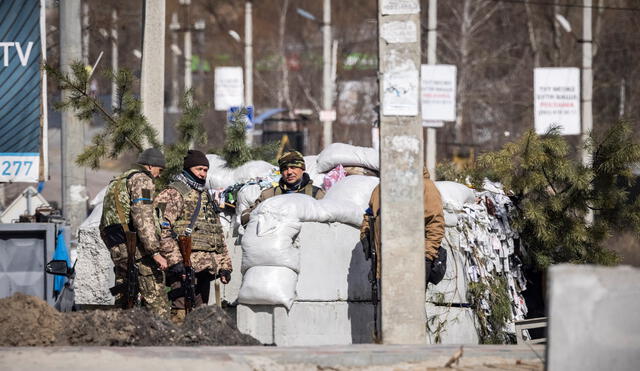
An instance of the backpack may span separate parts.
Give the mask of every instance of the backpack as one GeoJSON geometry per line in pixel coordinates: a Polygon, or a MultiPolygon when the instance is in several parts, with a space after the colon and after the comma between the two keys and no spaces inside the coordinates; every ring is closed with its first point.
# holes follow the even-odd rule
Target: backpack
{"type": "Polygon", "coordinates": [[[132,169],[122,174],[111,181],[107,188],[103,201],[103,210],[101,218],[100,227],[101,235],[106,246],[110,248],[116,245],[126,242],[126,236],[125,232],[132,230],[130,217],[131,209],[131,201],[129,191],[127,187],[127,182],[133,175],[143,172],[139,170],[132,169]]]}

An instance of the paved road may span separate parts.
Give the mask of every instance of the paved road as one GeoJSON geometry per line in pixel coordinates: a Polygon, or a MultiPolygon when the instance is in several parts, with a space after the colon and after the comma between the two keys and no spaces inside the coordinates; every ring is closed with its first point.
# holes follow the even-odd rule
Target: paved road
{"type": "MultiPolygon", "coordinates": [[[[315,369],[320,370],[440,370],[461,347],[452,345],[408,346],[368,345],[353,345],[347,346],[291,347],[52,347],[30,348],[0,348],[0,370],[67,370],[78,369],[96,371],[106,370],[113,371],[138,370],[223,370],[227,371],[244,370],[282,370],[291,371],[315,369]]],[[[463,354],[458,363],[453,365],[453,369],[466,370],[543,370],[544,346],[517,346],[469,345],[463,347],[463,354]]]]}

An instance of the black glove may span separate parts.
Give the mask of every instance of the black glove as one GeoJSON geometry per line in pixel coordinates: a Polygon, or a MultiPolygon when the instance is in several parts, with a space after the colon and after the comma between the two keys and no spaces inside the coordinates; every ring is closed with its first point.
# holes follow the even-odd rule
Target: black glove
{"type": "Polygon", "coordinates": [[[226,281],[226,283],[229,283],[231,280],[231,271],[229,270],[221,269],[223,270],[219,270],[218,275],[220,278],[224,277],[226,281]]]}
{"type": "Polygon", "coordinates": [[[429,278],[431,274],[431,270],[433,262],[433,261],[427,258],[425,258],[425,288],[427,284],[428,286],[429,280],[429,278]]]}
{"type": "Polygon", "coordinates": [[[167,271],[170,273],[172,273],[178,275],[184,275],[186,272],[184,265],[180,262],[168,267],[167,271]]]}

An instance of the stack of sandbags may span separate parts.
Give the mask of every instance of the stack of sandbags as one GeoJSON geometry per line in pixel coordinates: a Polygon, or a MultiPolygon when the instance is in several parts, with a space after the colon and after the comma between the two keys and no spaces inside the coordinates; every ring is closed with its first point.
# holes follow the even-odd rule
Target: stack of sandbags
{"type": "Polygon", "coordinates": [[[235,184],[248,182],[252,179],[267,177],[278,168],[264,161],[250,161],[234,169],[227,167],[226,161],[217,155],[209,154],[206,155],[210,165],[206,181],[207,188],[214,189],[223,189],[235,184]]]}
{"type": "MultiPolygon", "coordinates": [[[[348,224],[357,227],[361,224],[366,202],[348,198],[344,190],[340,187],[329,191],[325,199],[317,200],[303,194],[286,194],[270,198],[259,204],[251,215],[242,240],[243,254],[242,260],[243,282],[237,299],[243,304],[254,304],[284,305],[289,308],[296,296],[295,291],[300,265],[300,251],[296,241],[303,222],[331,223],[336,222],[348,224]],[[275,283],[271,278],[279,278],[275,283]]],[[[377,182],[356,177],[348,181],[351,187],[343,187],[349,191],[369,194],[377,182]]],[[[345,182],[350,178],[346,178],[341,181],[345,182]]],[[[366,197],[360,197],[363,201],[366,197]]]]}

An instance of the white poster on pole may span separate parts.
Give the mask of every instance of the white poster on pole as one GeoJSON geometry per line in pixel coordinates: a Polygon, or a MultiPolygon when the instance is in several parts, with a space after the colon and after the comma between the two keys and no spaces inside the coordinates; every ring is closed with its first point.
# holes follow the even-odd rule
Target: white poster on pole
{"type": "Polygon", "coordinates": [[[411,43],[417,41],[417,26],[415,22],[411,21],[396,21],[392,22],[388,22],[383,24],[380,31],[381,33],[381,37],[388,43],[411,43]]]}
{"type": "Polygon", "coordinates": [[[418,107],[419,93],[418,89],[419,81],[419,74],[412,62],[405,62],[384,74],[383,81],[383,95],[382,114],[386,116],[418,116],[418,107]]]}
{"type": "Polygon", "coordinates": [[[225,111],[234,106],[242,106],[243,104],[244,91],[243,78],[243,71],[242,67],[215,67],[214,94],[214,98],[215,110],[220,111],[225,111]]]}
{"type": "MultiPolygon", "coordinates": [[[[457,69],[455,65],[421,65],[421,100],[422,118],[423,122],[431,122],[456,121],[456,79],[457,69]]],[[[423,125],[427,126],[440,127],[435,125],[423,125]]]]}
{"type": "Polygon", "coordinates": [[[560,131],[562,135],[577,135],[581,133],[580,98],[580,70],[577,68],[534,68],[534,116],[536,133],[543,134],[547,132],[552,126],[561,126],[560,131]]]}
{"type": "Polygon", "coordinates": [[[419,0],[382,0],[382,5],[381,9],[382,15],[408,14],[415,14],[420,12],[419,0]]]}

